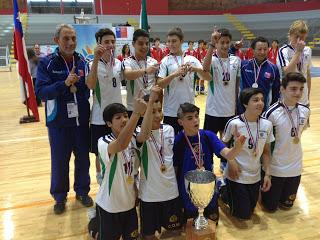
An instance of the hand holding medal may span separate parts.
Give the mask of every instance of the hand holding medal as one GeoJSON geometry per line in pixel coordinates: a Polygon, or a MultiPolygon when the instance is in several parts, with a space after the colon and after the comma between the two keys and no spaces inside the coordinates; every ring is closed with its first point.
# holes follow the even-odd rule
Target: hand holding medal
{"type": "Polygon", "coordinates": [[[80,77],[76,74],[75,73],[75,65],[70,72],[66,80],[65,81],[65,85],[69,87],[70,87],[70,91],[71,93],[75,93],[77,91],[77,87],[74,84],[79,81],[80,77]]]}

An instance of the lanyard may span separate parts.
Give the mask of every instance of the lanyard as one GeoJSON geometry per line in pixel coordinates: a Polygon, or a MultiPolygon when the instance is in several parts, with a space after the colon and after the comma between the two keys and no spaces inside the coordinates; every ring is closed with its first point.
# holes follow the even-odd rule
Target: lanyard
{"type": "Polygon", "coordinates": [[[299,123],[300,115],[298,106],[296,107],[297,111],[297,127],[295,126],[292,115],[291,114],[292,111],[289,110],[287,106],[286,106],[284,102],[282,102],[282,104],[286,112],[289,117],[292,127],[292,128],[291,132],[292,131],[294,132],[294,136],[297,137],[299,137],[299,123]]]}
{"type": "Polygon", "coordinates": [[[160,149],[153,134],[151,132],[151,139],[155,147],[158,154],[159,160],[160,160],[160,164],[163,165],[164,163],[163,152],[164,144],[163,129],[163,125],[161,125],[160,128],[160,133],[161,145],[160,149]]]}
{"type": "Polygon", "coordinates": [[[220,57],[216,52],[215,55],[218,59],[223,72],[223,82],[227,82],[230,81],[230,61],[228,56],[227,69],[225,69],[224,64],[220,57]]]}
{"type": "Polygon", "coordinates": [[[253,149],[254,153],[257,153],[257,149],[259,136],[260,125],[259,116],[256,122],[257,126],[256,134],[256,138],[255,142],[252,134],[247,120],[244,113],[243,115],[242,113],[242,116],[244,120],[247,131],[249,135],[249,144],[252,144],[253,145],[253,149]]]}
{"type": "Polygon", "coordinates": [[[254,73],[254,77],[255,81],[252,87],[253,87],[257,88],[258,86],[258,82],[260,74],[261,69],[265,62],[266,64],[267,60],[267,59],[260,64],[260,65],[259,67],[258,65],[255,58],[254,58],[252,62],[253,63],[254,73]],[[258,69],[256,69],[256,67],[257,65],[258,67],[258,69]]]}
{"type": "Polygon", "coordinates": [[[110,71],[112,75],[111,80],[114,76],[113,71],[114,61],[113,57],[110,57],[110,61],[113,61],[108,64],[107,61],[106,63],[102,57],[101,60],[105,65],[106,67],[106,72],[108,73],[109,68],[108,70],[109,67],[110,69],[110,71]]]}
{"type": "MultiPolygon", "coordinates": [[[[144,74],[143,77],[144,88],[147,88],[148,86],[148,74],[144,74]]],[[[134,57],[135,60],[140,69],[143,69],[136,57],[134,57]]],[[[147,59],[144,60],[145,66],[144,70],[148,69],[147,68],[147,59]]]]}
{"type": "MultiPolygon", "coordinates": [[[[173,55],[173,57],[178,67],[178,68],[184,65],[184,58],[185,57],[181,56],[181,64],[179,64],[178,60],[176,55],[173,55]]],[[[179,79],[181,82],[185,76],[186,75],[182,75],[179,79]]]]}
{"type": "Polygon", "coordinates": [[[199,148],[198,157],[197,157],[195,152],[186,134],[185,135],[185,131],[184,134],[185,138],[194,157],[196,162],[196,164],[200,170],[203,166],[203,161],[201,157],[201,153],[202,151],[200,135],[199,130],[198,132],[198,140],[199,148]]]}

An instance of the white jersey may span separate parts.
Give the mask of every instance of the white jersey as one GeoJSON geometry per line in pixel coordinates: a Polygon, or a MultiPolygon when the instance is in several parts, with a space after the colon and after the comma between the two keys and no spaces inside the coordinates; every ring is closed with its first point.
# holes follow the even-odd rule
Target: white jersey
{"type": "MultiPolygon", "coordinates": [[[[278,54],[277,61],[277,65],[280,71],[281,76],[281,80],[284,76],[282,68],[288,66],[293,57],[295,53],[295,49],[289,44],[286,44],[280,48],[278,54]]],[[[300,58],[300,64],[295,65],[295,72],[300,72],[307,80],[307,72],[311,70],[310,69],[312,65],[311,60],[312,56],[312,52],[311,48],[306,46],[303,51],[300,58]]],[[[305,105],[309,104],[308,93],[308,86],[306,82],[304,85],[304,89],[302,98],[301,98],[300,102],[305,105]]]]}
{"type": "MultiPolygon", "coordinates": [[[[155,80],[156,74],[148,74],[145,78],[142,76],[136,79],[126,79],[127,81],[127,108],[129,111],[133,111],[133,105],[134,99],[138,94],[141,89],[144,94],[150,94],[151,89],[155,84],[155,80]]],[[[147,61],[143,60],[137,61],[135,57],[131,56],[123,60],[123,70],[136,70],[145,69],[158,63],[157,60],[153,59],[153,58],[148,56],[147,61]]]]}
{"type": "MultiPolygon", "coordinates": [[[[256,158],[253,154],[253,150],[252,146],[249,141],[250,136],[247,130],[245,122],[241,115],[230,119],[226,125],[225,132],[222,140],[225,142],[229,142],[233,137],[235,130],[236,125],[240,135],[244,135],[246,137],[246,141],[243,147],[241,152],[235,157],[235,161],[237,162],[239,166],[241,171],[238,179],[234,180],[230,178],[228,168],[228,163],[224,174],[227,178],[239,183],[246,184],[252,184],[256,183],[261,180],[261,165],[260,158],[263,152],[265,144],[275,141],[272,130],[272,123],[264,118],[260,117],[259,120],[259,127],[257,153],[256,158]]],[[[257,132],[257,122],[247,122],[250,129],[253,139],[256,140],[257,132]]]]}
{"type": "Polygon", "coordinates": [[[134,180],[134,176],[138,173],[139,162],[134,141],[134,137],[128,147],[122,152],[109,156],[108,151],[108,144],[114,140],[114,138],[112,135],[101,137],[98,141],[99,159],[101,166],[103,177],[102,183],[96,198],[96,203],[107,212],[112,213],[124,212],[134,208],[136,197],[134,182],[128,183],[127,176],[130,175],[134,180]],[[127,160],[127,162],[124,156],[125,153],[127,160]]]}
{"type": "MultiPolygon", "coordinates": [[[[142,201],[149,202],[158,202],[171,200],[178,197],[179,195],[175,172],[173,165],[173,155],[174,133],[174,129],[169,125],[164,124],[161,128],[156,130],[152,130],[152,135],[159,149],[157,149],[151,137],[143,144],[140,150],[142,154],[141,159],[141,166],[139,188],[139,197],[142,201]],[[165,173],[161,171],[161,166],[160,157],[158,152],[161,148],[163,143],[163,149],[162,147],[164,163],[166,169],[165,173]]],[[[141,131],[138,128],[137,131],[141,131]]]]}
{"type": "Polygon", "coordinates": [[[272,158],[270,168],[270,173],[272,176],[283,177],[293,177],[301,175],[302,169],[303,152],[301,145],[301,136],[302,132],[307,126],[307,122],[310,115],[310,111],[308,107],[300,104],[296,107],[289,107],[289,111],[291,111],[292,118],[296,127],[299,120],[299,131],[298,133],[300,140],[296,145],[293,141],[294,137],[291,136],[292,126],[290,119],[282,103],[278,102],[270,107],[264,114],[265,117],[272,122],[274,128],[275,136],[275,145],[272,154],[272,158]],[[297,107],[299,111],[299,119],[297,119],[297,107]]]}
{"type": "MultiPolygon", "coordinates": [[[[91,124],[100,125],[105,125],[103,118],[103,112],[106,106],[112,103],[122,103],[121,90],[121,82],[122,78],[121,67],[121,63],[118,59],[114,59],[114,65],[111,70],[111,65],[105,63],[103,60],[99,60],[98,64],[97,73],[97,78],[96,87],[94,91],[93,100],[92,110],[91,115],[91,124]]],[[[92,62],[88,63],[91,70],[92,65],[92,62]]]]}
{"type": "MultiPolygon", "coordinates": [[[[195,93],[194,91],[195,77],[195,73],[193,72],[188,74],[180,80],[180,77],[177,77],[172,80],[169,85],[165,88],[163,110],[164,116],[177,117],[177,112],[180,105],[186,102],[194,104],[195,93]]],[[[175,56],[171,54],[162,59],[159,72],[158,77],[164,78],[176,71],[182,64],[190,63],[194,67],[202,69],[202,66],[198,59],[192,56],[188,55],[184,57],[182,56],[175,56]]]]}
{"type": "Polygon", "coordinates": [[[208,94],[206,102],[206,114],[211,116],[218,117],[229,117],[235,115],[236,105],[236,83],[237,77],[240,77],[240,73],[241,61],[238,57],[234,56],[229,56],[229,58],[221,58],[223,65],[223,69],[217,56],[212,57],[211,69],[212,79],[209,83],[208,90],[208,94]],[[227,71],[229,69],[230,76],[230,80],[227,85],[224,85],[223,78],[223,71],[227,71]]]}

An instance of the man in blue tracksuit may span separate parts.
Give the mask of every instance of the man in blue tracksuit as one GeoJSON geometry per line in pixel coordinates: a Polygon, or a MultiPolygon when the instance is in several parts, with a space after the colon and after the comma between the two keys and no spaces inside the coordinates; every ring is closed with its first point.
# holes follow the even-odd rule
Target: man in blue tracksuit
{"type": "Polygon", "coordinates": [[[55,214],[60,214],[64,212],[67,195],[69,188],[69,162],[72,151],[75,157],[74,189],[76,193],[76,199],[80,201],[84,206],[92,206],[93,202],[88,195],[90,188],[90,183],[89,168],[90,164],[89,157],[89,115],[90,109],[88,100],[89,96],[89,91],[85,83],[86,65],[84,58],[75,51],[76,45],[76,33],[74,29],[71,25],[63,24],[57,27],[54,40],[58,46],[55,52],[42,59],[38,66],[36,85],[36,93],[45,102],[46,124],[48,128],[48,132],[51,150],[51,183],[50,192],[55,200],[54,210],[55,214]]]}
{"type": "MultiPolygon", "coordinates": [[[[269,106],[278,101],[280,94],[280,74],[277,66],[271,62],[267,58],[268,54],[269,44],[267,39],[263,37],[256,37],[251,43],[251,47],[254,52],[254,58],[250,60],[241,60],[241,72],[240,87],[239,92],[246,88],[259,88],[263,90],[264,94],[264,110],[268,109],[269,106]]],[[[245,109],[243,107],[238,100],[237,109],[239,114],[243,113],[245,109]]],[[[231,48],[229,53],[234,54],[237,48],[231,48]]]]}

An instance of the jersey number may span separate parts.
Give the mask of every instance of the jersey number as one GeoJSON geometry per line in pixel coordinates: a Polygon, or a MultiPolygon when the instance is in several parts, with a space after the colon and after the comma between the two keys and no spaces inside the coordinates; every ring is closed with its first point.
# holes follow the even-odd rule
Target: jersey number
{"type": "Polygon", "coordinates": [[[115,89],[117,86],[116,78],[114,76],[112,79],[112,84],[115,89]]]}
{"type": "Polygon", "coordinates": [[[253,149],[253,144],[251,139],[249,139],[248,142],[248,147],[249,149],[253,149]]]}

